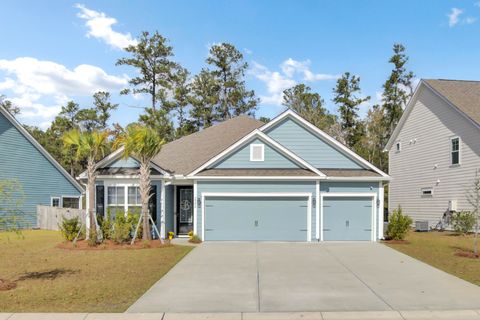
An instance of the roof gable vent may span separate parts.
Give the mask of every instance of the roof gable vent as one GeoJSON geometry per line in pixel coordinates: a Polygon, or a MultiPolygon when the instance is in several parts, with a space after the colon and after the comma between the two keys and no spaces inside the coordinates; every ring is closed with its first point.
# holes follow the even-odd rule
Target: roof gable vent
{"type": "Polygon", "coordinates": [[[262,144],[251,144],[250,147],[250,161],[264,161],[264,145],[262,144]]]}

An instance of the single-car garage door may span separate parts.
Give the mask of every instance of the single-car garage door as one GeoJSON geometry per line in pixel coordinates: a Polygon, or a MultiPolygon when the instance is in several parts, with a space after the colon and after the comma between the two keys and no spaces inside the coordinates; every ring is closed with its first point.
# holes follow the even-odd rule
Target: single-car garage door
{"type": "Polygon", "coordinates": [[[279,197],[267,196],[263,197],[255,196],[242,197],[220,196],[213,196],[205,198],[205,217],[204,236],[205,240],[241,240],[264,241],[307,241],[307,225],[308,197],[279,197]]]}
{"type": "Polygon", "coordinates": [[[372,234],[372,197],[323,197],[323,240],[371,240],[372,234]]]}

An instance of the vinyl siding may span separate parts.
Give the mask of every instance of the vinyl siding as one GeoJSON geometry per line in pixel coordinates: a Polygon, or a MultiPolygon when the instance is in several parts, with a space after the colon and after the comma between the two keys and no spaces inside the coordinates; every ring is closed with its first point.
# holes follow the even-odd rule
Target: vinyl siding
{"type": "MultiPolygon", "coordinates": [[[[207,192],[236,192],[243,193],[247,192],[251,193],[258,192],[260,193],[265,192],[292,192],[311,193],[312,197],[312,201],[315,201],[316,193],[316,185],[315,181],[197,181],[197,191],[198,197],[202,198],[202,193],[207,192]]],[[[201,237],[202,223],[202,209],[201,206],[197,208],[197,215],[196,219],[198,234],[201,237]]],[[[311,222],[312,220],[311,237],[312,241],[316,239],[315,234],[315,205],[312,205],[311,211],[311,222]]]]}
{"type": "MultiPolygon", "coordinates": [[[[16,200],[23,201],[19,207],[20,211],[18,220],[19,226],[23,228],[31,228],[37,226],[36,205],[50,205],[51,197],[72,196],[80,196],[81,192],[21,133],[17,129],[13,124],[0,113],[0,179],[16,179],[22,187],[24,196],[16,196],[16,200]]],[[[0,215],[5,213],[0,212],[0,215]]]]}
{"type": "Polygon", "coordinates": [[[358,169],[362,167],[345,155],[325,142],[290,118],[287,118],[266,131],[266,134],[315,167],[318,168],[344,169],[358,169]]]}
{"type": "Polygon", "coordinates": [[[139,168],[140,166],[139,162],[134,159],[130,157],[126,159],[119,159],[108,165],[103,167],[116,168],[139,168]]]}
{"type": "Polygon", "coordinates": [[[480,130],[434,93],[423,85],[419,90],[418,97],[399,134],[396,141],[401,141],[401,152],[396,152],[396,142],[389,151],[390,163],[390,174],[393,179],[390,183],[389,198],[389,212],[401,205],[403,211],[415,220],[428,220],[431,225],[437,223],[447,209],[449,200],[457,200],[459,210],[467,210],[471,209],[465,196],[465,190],[470,187],[476,170],[480,168],[480,130]],[[450,138],[454,136],[459,136],[461,140],[461,166],[451,167],[450,162],[450,138]],[[432,197],[422,197],[420,190],[425,187],[433,187],[434,193],[432,197]]]}
{"type": "Polygon", "coordinates": [[[246,168],[250,169],[259,168],[263,169],[268,168],[299,168],[299,166],[293,162],[264,142],[259,139],[256,139],[251,142],[228,157],[211,168],[226,169],[236,168],[234,169],[246,168]],[[250,144],[260,144],[264,145],[264,161],[250,161],[250,144]]]}

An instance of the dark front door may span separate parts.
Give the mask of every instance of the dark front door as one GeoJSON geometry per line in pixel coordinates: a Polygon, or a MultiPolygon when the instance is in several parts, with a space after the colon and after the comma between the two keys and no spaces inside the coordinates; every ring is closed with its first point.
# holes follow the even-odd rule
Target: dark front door
{"type": "Polygon", "coordinates": [[[177,234],[184,235],[193,230],[193,187],[189,186],[178,186],[177,189],[177,234]]]}

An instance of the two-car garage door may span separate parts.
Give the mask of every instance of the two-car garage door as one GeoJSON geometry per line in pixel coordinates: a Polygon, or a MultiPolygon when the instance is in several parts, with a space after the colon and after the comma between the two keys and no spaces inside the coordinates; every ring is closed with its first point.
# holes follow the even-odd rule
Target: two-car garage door
{"type": "Polygon", "coordinates": [[[241,197],[223,196],[213,196],[205,199],[205,225],[204,234],[205,240],[247,240],[270,241],[307,241],[309,205],[308,197],[300,196],[245,196],[241,197]]]}
{"type": "MultiPolygon", "coordinates": [[[[312,214],[309,196],[235,196],[217,195],[205,197],[203,223],[204,227],[203,234],[205,240],[292,241],[306,241],[310,240],[309,234],[311,229],[312,214]]],[[[373,240],[374,212],[372,207],[374,198],[370,196],[345,196],[337,197],[325,195],[322,199],[322,205],[319,214],[319,220],[321,235],[316,235],[326,241],[359,240],[368,241],[373,240]]],[[[315,240],[315,233],[311,238],[315,240]]]]}

